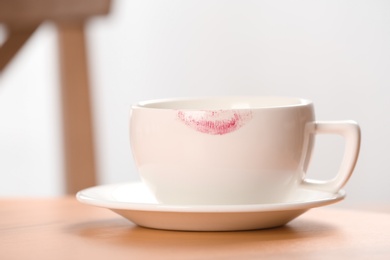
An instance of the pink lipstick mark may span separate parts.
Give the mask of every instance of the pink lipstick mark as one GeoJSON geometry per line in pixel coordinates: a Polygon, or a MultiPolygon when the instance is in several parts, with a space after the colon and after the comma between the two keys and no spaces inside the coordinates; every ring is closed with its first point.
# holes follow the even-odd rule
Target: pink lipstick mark
{"type": "Polygon", "coordinates": [[[217,111],[178,111],[177,116],[183,123],[195,130],[204,133],[214,135],[221,135],[229,133],[235,131],[245,125],[248,121],[252,119],[252,111],[248,110],[219,110],[217,111]]]}

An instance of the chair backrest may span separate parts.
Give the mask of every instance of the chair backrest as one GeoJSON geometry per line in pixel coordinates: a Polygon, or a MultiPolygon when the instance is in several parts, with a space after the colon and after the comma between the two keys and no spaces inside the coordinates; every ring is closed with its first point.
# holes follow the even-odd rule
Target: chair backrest
{"type": "Polygon", "coordinates": [[[24,45],[40,24],[47,21],[55,23],[58,32],[60,57],[62,109],[63,113],[63,122],[66,190],[68,194],[73,194],[79,190],[96,184],[96,173],[92,121],[89,89],[87,47],[85,36],[85,22],[93,16],[108,14],[112,0],[0,0],[0,23],[5,25],[7,32],[7,37],[5,41],[0,47],[0,75],[17,53],[24,45]]]}

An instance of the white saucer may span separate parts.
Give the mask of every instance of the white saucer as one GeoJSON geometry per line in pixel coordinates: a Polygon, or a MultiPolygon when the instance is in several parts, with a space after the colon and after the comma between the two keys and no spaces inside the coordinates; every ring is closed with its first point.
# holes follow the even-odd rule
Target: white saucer
{"type": "Polygon", "coordinates": [[[336,194],[313,190],[306,190],[302,189],[297,191],[288,202],[272,204],[230,205],[167,205],[158,203],[142,182],[133,182],[129,183],[115,184],[92,187],[81,191],[77,193],[77,199],[81,202],[89,205],[107,208],[121,215],[139,226],[158,229],[173,230],[198,231],[222,231],[245,230],[261,229],[275,227],[286,224],[303,213],[312,208],[332,204],[341,200],[345,197],[345,192],[342,190],[336,194]]]}

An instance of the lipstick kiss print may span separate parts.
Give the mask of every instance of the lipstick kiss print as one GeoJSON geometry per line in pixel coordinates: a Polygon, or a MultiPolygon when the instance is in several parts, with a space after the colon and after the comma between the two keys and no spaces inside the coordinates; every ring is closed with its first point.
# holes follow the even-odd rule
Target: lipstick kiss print
{"type": "Polygon", "coordinates": [[[252,112],[249,110],[219,110],[217,111],[178,111],[177,114],[178,119],[186,125],[199,132],[214,135],[223,135],[237,130],[240,128],[252,119],[252,112]]]}

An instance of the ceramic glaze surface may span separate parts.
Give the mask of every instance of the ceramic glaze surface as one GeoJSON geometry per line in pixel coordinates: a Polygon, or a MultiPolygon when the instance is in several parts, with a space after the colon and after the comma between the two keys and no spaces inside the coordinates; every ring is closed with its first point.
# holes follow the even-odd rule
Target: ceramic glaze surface
{"type": "Polygon", "coordinates": [[[282,202],[274,204],[224,205],[170,205],[159,203],[143,182],[133,182],[98,186],[86,189],[77,193],[77,199],[81,202],[89,205],[107,208],[112,210],[140,226],[159,229],[194,231],[229,231],[246,230],[268,228],[280,226],[285,224],[312,208],[323,206],[335,203],[341,200],[345,197],[345,191],[340,191],[337,193],[329,193],[320,191],[303,189],[298,189],[282,202]]]}
{"type": "MultiPolygon", "coordinates": [[[[223,98],[168,100],[143,102],[133,107],[131,116],[130,133],[131,145],[135,161],[141,178],[150,188],[160,202],[174,204],[245,204],[270,203],[282,201],[301,184],[309,161],[313,144],[313,131],[307,127],[315,122],[313,104],[309,101],[296,98],[270,97],[230,97],[223,98]]],[[[335,191],[342,187],[333,187],[335,191]]]]}

